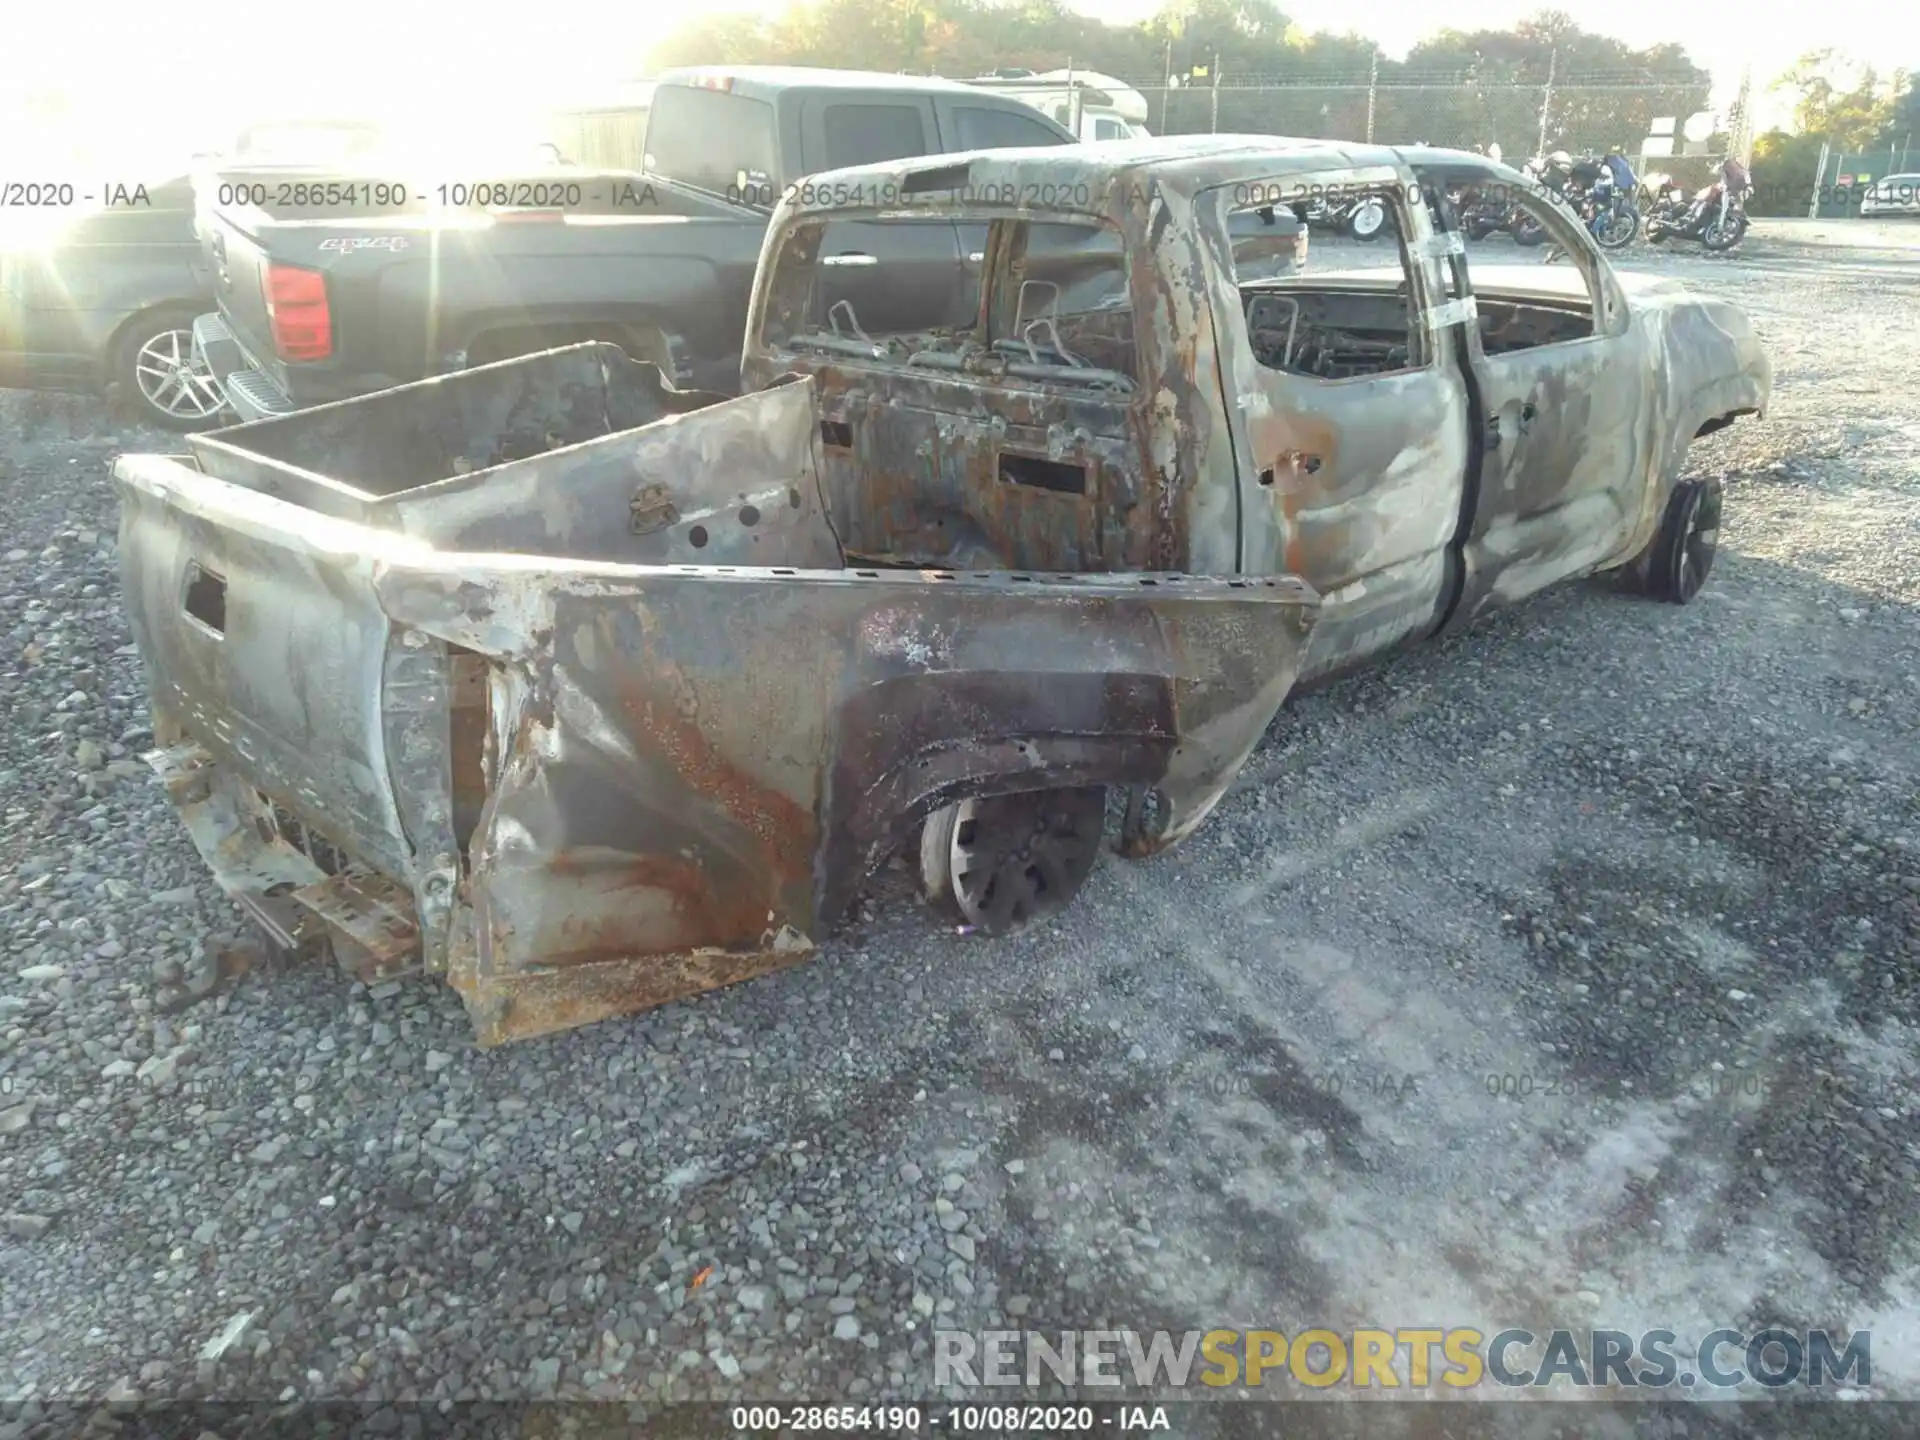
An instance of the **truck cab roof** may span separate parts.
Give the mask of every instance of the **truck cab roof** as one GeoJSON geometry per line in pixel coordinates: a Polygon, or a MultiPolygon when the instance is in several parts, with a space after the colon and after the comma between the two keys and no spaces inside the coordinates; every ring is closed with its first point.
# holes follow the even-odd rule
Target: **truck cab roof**
{"type": "MultiPolygon", "coordinates": [[[[991,150],[892,161],[833,172],[833,179],[855,189],[871,183],[876,193],[916,194],[932,209],[965,208],[959,192],[975,196],[996,185],[1021,194],[1040,186],[1040,193],[1126,193],[1126,181],[1184,195],[1219,186],[1328,170],[1414,167],[1452,182],[1502,183],[1534,189],[1523,174],[1475,152],[1425,147],[1395,147],[1277,136],[1209,134],[1149,137],[1120,144],[1080,143],[1044,148],[991,150]]],[[[1094,204],[1092,211],[1109,210],[1110,204],[1094,204]]]]}

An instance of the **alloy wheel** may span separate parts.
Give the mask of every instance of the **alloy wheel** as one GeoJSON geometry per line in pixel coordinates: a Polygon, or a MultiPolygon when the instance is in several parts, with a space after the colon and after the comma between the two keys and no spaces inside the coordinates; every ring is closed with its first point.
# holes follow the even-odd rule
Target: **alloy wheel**
{"type": "Polygon", "coordinates": [[[204,365],[194,363],[191,331],[171,328],[160,332],[142,344],[134,357],[134,375],[143,399],[152,409],[175,420],[199,421],[211,418],[225,408],[227,401],[220,383],[204,365]]]}

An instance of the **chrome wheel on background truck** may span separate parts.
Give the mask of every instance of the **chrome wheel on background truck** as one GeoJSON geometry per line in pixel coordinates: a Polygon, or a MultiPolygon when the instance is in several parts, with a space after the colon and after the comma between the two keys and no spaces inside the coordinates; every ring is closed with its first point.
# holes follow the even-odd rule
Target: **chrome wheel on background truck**
{"type": "Polygon", "coordinates": [[[198,431],[216,427],[227,408],[227,398],[217,378],[193,357],[192,318],[182,313],[160,312],[135,319],[116,343],[109,380],[116,388],[116,396],[139,420],[177,431],[198,431]]]}

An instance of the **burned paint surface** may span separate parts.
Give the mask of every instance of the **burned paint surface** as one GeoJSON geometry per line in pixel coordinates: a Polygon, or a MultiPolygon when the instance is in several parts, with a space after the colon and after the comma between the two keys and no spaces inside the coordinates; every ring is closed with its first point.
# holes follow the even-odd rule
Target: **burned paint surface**
{"type": "MultiPolygon", "coordinates": [[[[1671,285],[1624,284],[1586,234],[1542,200],[1547,226],[1570,262],[1553,270],[1470,266],[1450,207],[1427,202],[1456,184],[1502,185],[1539,200],[1541,189],[1519,173],[1467,153],[1229,136],[1147,140],[1124,151],[1069,147],[862,167],[782,206],[769,231],[742,370],[749,388],[797,371],[820,382],[839,449],[827,455],[829,506],[863,531],[862,557],[889,564],[926,560],[925,534],[966,536],[964,553],[1004,566],[1047,562],[1095,571],[1132,563],[1202,573],[1295,574],[1323,597],[1301,683],[1319,681],[1572,576],[1625,565],[1646,549],[1691,439],[1704,426],[1765,409],[1771,372],[1744,314],[1671,285]],[[1130,380],[1093,400],[1069,377],[996,374],[981,366],[934,380],[920,365],[955,333],[886,340],[870,355],[809,349],[806,299],[825,217],[874,221],[941,215],[1002,230],[1074,217],[1115,234],[1126,255],[1136,357],[1130,380]],[[1252,217],[1297,195],[1373,192],[1394,210],[1402,271],[1270,275],[1247,244],[1252,217]],[[1086,493],[1036,504],[996,472],[995,449],[1012,435],[1088,435],[1086,493]],[[1364,368],[1292,364],[1273,314],[1342,340],[1404,332],[1404,351],[1364,368]],[[891,196],[887,205],[850,211],[819,199],[842,192],[891,196]]],[[[1022,278],[987,249],[980,339],[1000,343],[993,294],[1022,278]]]]}
{"type": "Polygon", "coordinates": [[[158,768],[210,868],[285,945],[322,947],[362,976],[423,964],[459,989],[484,1044],[542,1033],[744,979],[806,957],[877,865],[941,806],[1020,791],[1110,787],[1128,797],[1122,851],[1139,857],[1175,844],[1206,818],[1290,691],[1576,574],[1632,563],[1646,548],[1693,435],[1768,402],[1770,367],[1738,309],[1667,286],[1631,292],[1576,230],[1568,269],[1510,277],[1467,267],[1447,211],[1409,197],[1459,177],[1528,183],[1474,155],[1201,136],[1110,151],[1068,147],[944,163],[973,193],[913,195],[913,163],[846,173],[912,202],[859,219],[940,215],[986,222],[980,313],[971,329],[869,338],[850,317],[814,333],[810,276],[827,212],[789,200],[767,231],[737,400],[677,392],[609,346],[572,347],[194,440],[195,461],[131,455],[117,462],[124,590],[152,685],[158,768]],[[1372,187],[1394,198],[1403,287],[1333,274],[1271,274],[1273,244],[1247,223],[1248,199],[1327,182],[1372,187]],[[1028,318],[1034,281],[1068,290],[1111,281],[1099,304],[1028,318]]]}
{"type": "Polygon", "coordinates": [[[450,972],[482,1014],[503,994],[512,1002],[488,1023],[519,1034],[551,1006],[570,1014],[576,980],[600,996],[612,982],[602,965],[629,960],[634,995],[655,995],[689,967],[782,965],[810,947],[841,915],[868,874],[938,805],[971,795],[1085,784],[1159,787],[1174,831],[1188,832],[1218,799],[1285,695],[1304,639],[1310,596],[1293,582],[932,572],[665,572],[584,576],[501,574],[467,560],[456,571],[397,563],[376,581],[395,621],[503,660],[539,651],[472,854],[476,946],[450,972]]]}
{"type": "MultiPolygon", "coordinates": [[[[874,869],[934,808],[970,796],[1079,785],[1138,787],[1155,795],[1162,845],[1191,830],[1219,798],[1288,691],[1309,632],[1314,596],[1296,581],[1154,575],[849,568],[823,499],[814,387],[802,380],[603,434],[560,434],[563,445],[479,472],[442,475],[444,449],[345,503],[304,504],[324,477],[226,440],[225,477],[161,456],[124,457],[114,469],[122,500],[124,587],[151,678],[161,768],[200,851],[224,887],[291,948],[325,950],[362,978],[416,965],[445,975],[466,1000],[483,1043],[539,1034],[743,979],[806,957],[874,869]],[[224,588],[218,627],[193,617],[183,599],[191,574],[216,576],[224,588]]],[[[558,385],[602,386],[599,358],[561,352],[518,362],[558,385]]],[[[418,408],[429,425],[468,403],[441,393],[418,408]]],[[[351,433],[327,416],[330,444],[351,433]]]]}

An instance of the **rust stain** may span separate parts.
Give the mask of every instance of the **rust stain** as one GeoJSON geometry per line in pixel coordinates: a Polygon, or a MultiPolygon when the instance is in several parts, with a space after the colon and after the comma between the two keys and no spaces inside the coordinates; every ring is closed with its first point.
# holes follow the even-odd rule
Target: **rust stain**
{"type": "Polygon", "coordinates": [[[1266,488],[1280,509],[1285,526],[1280,573],[1324,578],[1325,564],[1315,564],[1315,550],[1325,546],[1310,547],[1302,514],[1324,503],[1327,492],[1339,484],[1338,454],[1340,437],[1337,426],[1295,408],[1282,408],[1276,399],[1274,412],[1253,420],[1248,427],[1256,471],[1263,474],[1271,467],[1272,481],[1266,488]],[[1310,475],[1296,463],[1296,457],[1318,456],[1321,468],[1310,475]]]}
{"type": "MultiPolygon", "coordinates": [[[[763,845],[776,891],[810,874],[816,827],[814,814],[790,798],[740,772],[703,733],[696,718],[682,713],[678,706],[662,702],[655,687],[628,676],[622,685],[621,702],[633,725],[636,739],[662,753],[692,790],[715,803],[763,845]]],[[[664,662],[655,662],[653,668],[664,680],[679,681],[664,662]]]]}
{"type": "Polygon", "coordinates": [[[543,963],[558,966],[575,965],[706,944],[724,947],[760,942],[769,924],[769,907],[763,894],[744,890],[722,894],[706,870],[695,861],[671,854],[636,853],[600,860],[569,849],[557,854],[547,867],[554,877],[592,883],[602,899],[628,892],[656,892],[670,897],[678,933],[638,945],[631,933],[631,920],[617,908],[592,914],[570,913],[559,928],[565,950],[542,958],[543,963]]]}
{"type": "Polygon", "coordinates": [[[449,979],[466,1002],[479,1045],[489,1047],[563,1031],[619,1015],[634,1014],[720,987],[735,984],[797,964],[813,955],[812,942],[802,939],[791,945],[738,952],[708,951],[659,955],[643,961],[617,960],[532,973],[480,977],[469,965],[449,972],[449,979]]]}

